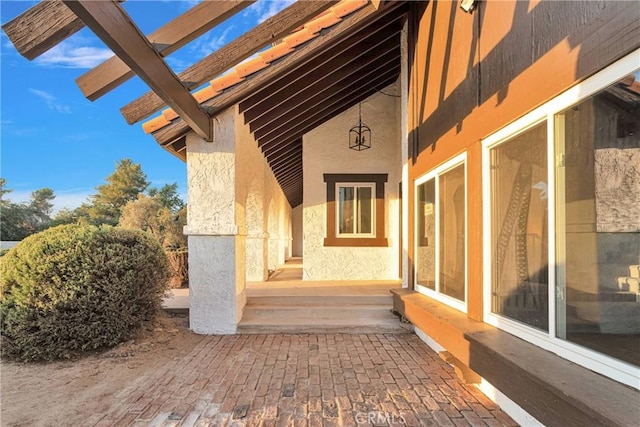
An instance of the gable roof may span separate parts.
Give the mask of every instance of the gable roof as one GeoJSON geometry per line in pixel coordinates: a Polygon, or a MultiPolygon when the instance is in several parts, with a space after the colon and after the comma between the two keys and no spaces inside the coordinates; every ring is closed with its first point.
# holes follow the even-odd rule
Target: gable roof
{"type": "MultiPolygon", "coordinates": [[[[100,20],[101,8],[89,0],[71,1],[41,2],[31,10],[2,26],[21,53],[39,51],[43,52],[82,27],[74,12],[101,37],[117,39],[124,31],[134,40],[137,32],[142,43],[132,49],[134,42],[111,40],[114,51],[123,57],[110,60],[76,80],[89,99],[95,99],[125,81],[132,74],[127,64],[155,90],[122,108],[122,113],[131,124],[147,117],[164,105],[158,94],[172,107],[143,124],[144,131],[151,133],[158,143],[173,154],[185,160],[185,136],[192,129],[204,137],[211,137],[212,131],[200,117],[213,117],[226,108],[237,104],[291,205],[295,206],[302,202],[302,135],[397,80],[400,69],[400,35],[408,5],[403,1],[386,1],[377,9],[366,0],[318,1],[299,1],[176,76],[161,58],[197,37],[209,28],[250,4],[254,1],[232,0],[200,3],[185,14],[145,38],[131,21],[122,28],[107,20],[100,20]],[[183,98],[182,90],[168,89],[175,78],[187,92],[207,82],[205,87],[191,94],[191,100],[183,98]],[[145,69],[145,64],[137,64],[141,54],[155,62],[155,68],[145,69]],[[29,43],[15,42],[30,27],[29,43]],[[51,23],[45,11],[57,9],[57,20],[51,23]],[[152,79],[157,67],[164,72],[159,82],[152,79]],[[171,40],[168,44],[157,45],[157,40],[171,40]],[[44,20],[49,24],[46,31],[41,28],[44,20]],[[260,52],[264,45],[276,42],[272,46],[260,52]],[[62,2],[75,12],[59,6],[62,2]]],[[[119,5],[112,3],[110,12],[127,17],[119,5]]]]}

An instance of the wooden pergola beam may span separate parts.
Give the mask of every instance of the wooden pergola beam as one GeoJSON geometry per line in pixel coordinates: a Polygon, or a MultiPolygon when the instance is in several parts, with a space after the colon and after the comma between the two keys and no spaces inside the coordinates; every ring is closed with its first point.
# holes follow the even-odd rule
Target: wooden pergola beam
{"type": "Polygon", "coordinates": [[[84,23],[60,0],[40,2],[12,20],[3,25],[2,28],[20,54],[31,61],[64,40],[84,27],[84,23]]]}
{"type": "MultiPolygon", "coordinates": [[[[333,43],[338,42],[353,32],[359,30],[359,25],[368,17],[376,12],[373,7],[363,7],[334,26],[332,30],[315,38],[285,57],[277,64],[273,64],[254,77],[246,80],[203,104],[209,108],[210,113],[214,115],[247,97],[259,90],[267,83],[276,78],[292,72],[298,67],[312,60],[317,55],[321,54],[331,47],[333,43]]],[[[181,120],[177,121],[153,133],[154,137],[159,144],[164,145],[178,138],[188,130],[186,125],[181,120]]]]}
{"type": "MultiPolygon", "coordinates": [[[[303,24],[335,4],[338,0],[315,0],[313,1],[298,1],[203,59],[179,74],[180,81],[187,82],[190,89],[200,86],[209,80],[221,74],[257,52],[265,46],[285,36],[294,29],[303,24]]],[[[149,116],[164,106],[162,100],[151,91],[123,107],[121,111],[127,122],[133,124],[149,116]]]]}
{"type": "MultiPolygon", "coordinates": [[[[226,0],[224,1],[205,1],[200,3],[164,26],[151,33],[148,37],[149,42],[155,45],[160,56],[165,57],[172,53],[216,26],[243,9],[254,3],[257,0],[226,0]]],[[[135,74],[119,57],[114,56],[79,77],[76,82],[83,93],[89,100],[94,101],[134,76],[135,74]]]]}
{"type": "Polygon", "coordinates": [[[208,141],[213,140],[213,132],[212,119],[204,110],[185,87],[119,4],[113,1],[69,0],[63,0],[66,5],[117,55],[178,114],[195,132],[208,141]]]}

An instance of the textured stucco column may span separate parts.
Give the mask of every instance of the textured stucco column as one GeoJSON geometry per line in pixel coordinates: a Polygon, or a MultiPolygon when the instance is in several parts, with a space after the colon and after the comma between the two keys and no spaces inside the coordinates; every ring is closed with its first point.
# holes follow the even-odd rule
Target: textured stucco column
{"type": "Polygon", "coordinates": [[[248,233],[246,240],[246,253],[247,257],[246,276],[246,281],[266,281],[268,277],[267,264],[267,233],[248,233]]]}
{"type": "Polygon", "coordinates": [[[188,214],[187,226],[184,231],[188,236],[190,284],[190,329],[199,334],[235,334],[246,301],[245,288],[245,251],[246,229],[236,226],[236,167],[234,109],[229,109],[215,120],[214,142],[207,142],[191,132],[187,137],[188,214]]]}

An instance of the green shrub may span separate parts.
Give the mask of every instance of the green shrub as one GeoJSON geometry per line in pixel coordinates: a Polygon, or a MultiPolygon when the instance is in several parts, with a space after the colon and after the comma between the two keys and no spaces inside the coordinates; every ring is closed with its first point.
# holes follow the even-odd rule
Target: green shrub
{"type": "Polygon", "coordinates": [[[101,227],[74,224],[58,226],[28,237],[0,259],[0,321],[3,355],[24,360],[48,360],[72,357],[81,352],[111,347],[133,336],[144,322],[152,319],[160,308],[168,277],[168,263],[165,253],[156,241],[142,232],[105,226],[101,227]]]}

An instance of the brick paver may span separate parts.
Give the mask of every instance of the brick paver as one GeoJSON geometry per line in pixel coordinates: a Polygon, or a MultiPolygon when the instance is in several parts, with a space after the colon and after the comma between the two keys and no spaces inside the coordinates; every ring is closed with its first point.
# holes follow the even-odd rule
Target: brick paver
{"type": "Polygon", "coordinates": [[[517,425],[492,402],[472,386],[467,385],[457,378],[453,370],[416,336],[411,334],[338,334],[334,335],[312,334],[284,335],[207,336],[185,357],[148,376],[134,382],[117,396],[118,402],[106,414],[96,414],[97,426],[308,426],[506,426],[517,425]]]}

